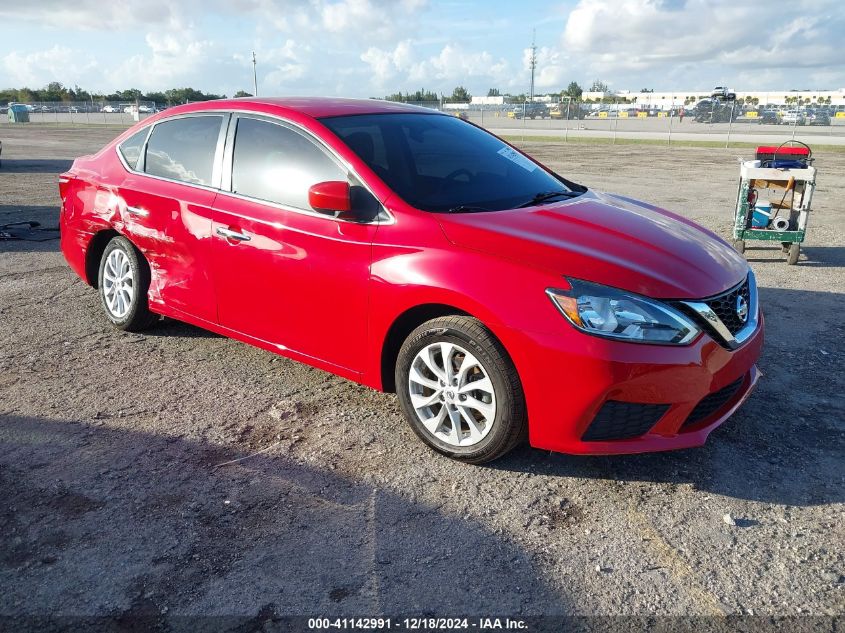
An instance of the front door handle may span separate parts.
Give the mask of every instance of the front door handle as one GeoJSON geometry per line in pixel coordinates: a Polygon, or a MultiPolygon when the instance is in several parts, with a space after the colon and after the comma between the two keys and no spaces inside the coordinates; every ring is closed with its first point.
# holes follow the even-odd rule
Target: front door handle
{"type": "Polygon", "coordinates": [[[240,241],[248,241],[252,238],[248,234],[241,232],[236,231],[223,227],[219,227],[215,230],[217,234],[227,239],[235,240],[240,241]]]}

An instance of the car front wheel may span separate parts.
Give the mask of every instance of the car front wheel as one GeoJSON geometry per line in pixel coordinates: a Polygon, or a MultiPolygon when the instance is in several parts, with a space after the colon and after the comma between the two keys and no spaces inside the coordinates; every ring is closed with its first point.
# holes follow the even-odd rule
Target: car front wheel
{"type": "Polygon", "coordinates": [[[397,391],[403,411],[413,431],[431,448],[454,459],[475,464],[491,461],[511,450],[524,438],[527,426],[524,396],[517,372],[502,345],[480,321],[471,317],[452,316],[434,319],[421,325],[410,334],[400,349],[395,372],[397,391]]]}
{"type": "Polygon", "coordinates": [[[150,280],[150,274],[146,262],[131,242],[123,236],[117,236],[110,241],[104,250],[99,267],[98,284],[101,303],[108,319],[117,328],[129,331],[139,331],[147,328],[158,320],[158,316],[149,311],[147,297],[150,280]]]}

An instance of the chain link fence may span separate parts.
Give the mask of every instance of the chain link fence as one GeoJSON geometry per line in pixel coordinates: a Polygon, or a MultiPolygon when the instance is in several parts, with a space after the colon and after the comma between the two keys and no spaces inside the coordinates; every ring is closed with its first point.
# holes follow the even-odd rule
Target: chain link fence
{"type": "Polygon", "coordinates": [[[47,102],[9,103],[0,105],[0,122],[8,124],[11,118],[7,115],[11,106],[23,106],[27,110],[29,121],[33,123],[107,124],[128,125],[165,108],[151,101],[114,102],[110,101],[78,101],[76,102],[47,102]]]}
{"type": "Polygon", "coordinates": [[[628,99],[603,99],[600,103],[563,97],[560,102],[539,102],[490,104],[419,102],[413,104],[439,110],[477,124],[499,135],[518,138],[595,139],[614,144],[617,140],[659,142],[701,142],[728,147],[733,143],[746,142],[778,143],[791,139],[800,140],[808,143],[845,145],[845,105],[825,104],[803,106],[747,103],[743,100],[725,101],[706,98],[665,103],[658,107],[641,105],[628,99]]]}

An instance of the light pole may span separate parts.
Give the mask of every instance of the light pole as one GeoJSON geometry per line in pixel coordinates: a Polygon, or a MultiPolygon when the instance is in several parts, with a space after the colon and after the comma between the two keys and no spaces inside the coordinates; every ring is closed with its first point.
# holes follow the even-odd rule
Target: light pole
{"type": "Polygon", "coordinates": [[[258,96],[257,83],[256,59],[256,55],[253,50],[252,55],[253,71],[254,87],[254,91],[253,95],[257,97],[258,96]]]}
{"type": "Polygon", "coordinates": [[[532,103],[534,99],[535,77],[535,72],[537,64],[537,58],[536,53],[537,49],[536,44],[536,28],[533,35],[532,40],[530,63],[531,77],[529,95],[529,99],[532,103]]]}
{"type": "Polygon", "coordinates": [[[569,118],[569,115],[572,98],[571,96],[567,96],[567,105],[565,117],[565,142],[568,142],[569,118]]]}

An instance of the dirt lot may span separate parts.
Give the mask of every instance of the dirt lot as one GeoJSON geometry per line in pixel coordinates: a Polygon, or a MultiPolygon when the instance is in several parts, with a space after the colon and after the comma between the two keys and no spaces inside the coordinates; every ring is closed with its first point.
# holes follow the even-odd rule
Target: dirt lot
{"type": "MultiPolygon", "coordinates": [[[[787,267],[778,248],[752,249],[747,252],[760,284],[768,329],[760,386],[749,402],[700,449],[671,454],[592,458],[551,454],[524,448],[488,467],[466,467],[429,453],[406,427],[394,396],[377,393],[314,369],[173,321],[142,335],[120,333],[107,326],[95,294],[65,266],[56,241],[0,243],[0,614],[134,614],[345,615],[734,614],[779,615],[842,614],[845,601],[843,434],[845,430],[845,326],[842,322],[845,255],[845,153],[818,154],[819,184],[809,238],[799,266],[787,267]],[[269,447],[258,456],[229,463],[269,447]]],[[[526,149],[566,175],[595,188],[631,195],[674,209],[727,236],[738,174],[735,150],[547,144],[530,144],[526,149]]],[[[52,226],[57,222],[57,175],[75,156],[99,149],[116,130],[33,126],[2,129],[3,165],[0,171],[0,223],[33,219],[52,226]]]]}

